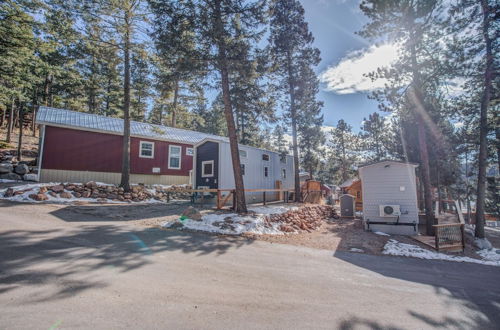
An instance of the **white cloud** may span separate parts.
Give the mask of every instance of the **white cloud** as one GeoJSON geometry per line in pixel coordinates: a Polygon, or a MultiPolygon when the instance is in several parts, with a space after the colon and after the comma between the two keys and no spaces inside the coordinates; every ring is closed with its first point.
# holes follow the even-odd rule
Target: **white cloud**
{"type": "Polygon", "coordinates": [[[348,54],[336,65],[330,67],[320,75],[320,81],[326,83],[326,90],[335,92],[339,94],[350,94],[358,92],[367,92],[382,88],[388,82],[384,79],[378,79],[373,81],[365,75],[376,70],[381,67],[387,67],[394,63],[398,56],[398,46],[391,44],[384,44],[377,46],[372,46],[367,49],[352,52],[348,54]]]}

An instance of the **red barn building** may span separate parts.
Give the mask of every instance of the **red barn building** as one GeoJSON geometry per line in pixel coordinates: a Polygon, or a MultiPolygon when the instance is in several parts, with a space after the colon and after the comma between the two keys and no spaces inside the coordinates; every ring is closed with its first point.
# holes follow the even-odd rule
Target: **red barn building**
{"type": "MultiPolygon", "coordinates": [[[[80,182],[95,181],[118,184],[120,180],[122,159],[123,123],[122,119],[47,107],[40,107],[36,121],[41,127],[39,163],[39,177],[41,182],[80,182]]],[[[208,137],[214,139],[227,140],[222,137],[203,133],[140,122],[131,121],[130,170],[131,183],[158,184],[186,184],[191,183],[194,151],[193,145],[208,137]]]]}

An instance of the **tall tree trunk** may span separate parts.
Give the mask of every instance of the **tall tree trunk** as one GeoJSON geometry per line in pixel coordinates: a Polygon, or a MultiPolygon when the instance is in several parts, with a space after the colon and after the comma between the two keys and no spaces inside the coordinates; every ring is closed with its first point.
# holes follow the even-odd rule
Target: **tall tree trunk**
{"type": "Polygon", "coordinates": [[[38,106],[38,88],[39,87],[35,86],[32,104],[32,120],[31,124],[32,134],[33,137],[36,137],[36,118],[38,106]]]}
{"type": "Polygon", "coordinates": [[[49,106],[49,102],[50,96],[49,97],[51,87],[52,79],[52,75],[49,73],[47,73],[45,78],[44,87],[44,104],[45,106],[49,106]]]}
{"type": "Polygon", "coordinates": [[[345,132],[341,133],[343,134],[341,138],[342,157],[342,178],[343,182],[346,182],[348,178],[347,172],[346,161],[346,156],[345,143],[344,136],[345,132]]]}
{"type": "Polygon", "coordinates": [[[235,184],[236,196],[236,212],[242,213],[246,213],[247,211],[244,188],[244,183],[241,171],[241,166],[238,145],[238,140],[230,97],[229,76],[227,60],[226,47],[224,36],[225,35],[223,26],[221,8],[221,0],[215,1],[215,11],[214,9],[216,27],[219,33],[218,42],[218,62],[221,78],[223,102],[224,102],[224,112],[226,120],[229,138],[235,184]]]}
{"type": "Polygon", "coordinates": [[[421,115],[417,114],[417,124],[419,147],[420,158],[420,162],[422,174],[422,178],[424,190],[424,206],[426,217],[426,231],[427,235],[434,235],[434,217],[432,209],[432,196],[430,174],[429,160],[427,143],[426,138],[426,133],[424,121],[421,115]]]}
{"type": "Polygon", "coordinates": [[[6,117],[7,107],[5,107],[2,111],[2,116],[0,120],[1,120],[0,124],[0,128],[3,127],[3,126],[5,122],[6,117]]]}
{"type": "Polygon", "coordinates": [[[19,133],[18,137],[17,156],[17,160],[20,161],[22,160],[22,152],[23,132],[23,112],[24,104],[25,103],[21,102],[19,108],[19,133]]]}
{"type": "Polygon", "coordinates": [[[176,77],[175,81],[174,98],[173,97],[172,112],[171,125],[172,127],[176,127],[177,119],[177,107],[178,99],[179,85],[179,81],[176,77]]]}
{"type": "Polygon", "coordinates": [[[412,78],[412,88],[410,88],[410,99],[413,106],[413,110],[417,121],[417,126],[419,146],[419,150],[423,184],[424,188],[424,205],[426,217],[426,231],[427,235],[434,235],[434,216],[432,210],[432,197],[429,160],[428,150],[426,138],[425,119],[426,110],[424,107],[425,101],[422,92],[422,82],[419,71],[415,44],[417,41],[415,34],[415,26],[413,21],[412,23],[413,27],[410,30],[410,47],[412,78]]]}
{"type": "Polygon", "coordinates": [[[124,47],[124,102],[123,106],[124,116],[123,149],[122,158],[122,169],[120,186],[126,191],[130,191],[130,44],[131,22],[131,16],[130,9],[125,11],[124,20],[125,24],[124,47]]]}
{"type": "Polygon", "coordinates": [[[294,188],[295,202],[302,202],[302,197],[300,184],[299,165],[298,143],[297,130],[297,111],[295,101],[295,88],[293,74],[291,53],[287,53],[287,58],[288,84],[289,89],[290,105],[290,109],[292,129],[292,147],[293,151],[294,171],[294,188]]]}
{"type": "Polygon", "coordinates": [[[475,238],[484,238],[485,236],[484,228],[485,220],[484,214],[485,210],[486,184],[487,150],[488,121],[487,114],[491,96],[493,69],[492,41],[489,36],[490,22],[490,14],[491,9],[487,0],[481,0],[481,4],[483,15],[482,31],[486,50],[486,63],[484,75],[484,83],[483,92],[480,109],[480,131],[478,165],[477,196],[476,205],[476,215],[475,238]]]}
{"type": "Polygon", "coordinates": [[[6,142],[9,143],[11,142],[11,136],[13,128],[13,123],[15,108],[15,99],[16,98],[12,97],[11,106],[10,108],[8,121],[7,130],[6,142]]]}

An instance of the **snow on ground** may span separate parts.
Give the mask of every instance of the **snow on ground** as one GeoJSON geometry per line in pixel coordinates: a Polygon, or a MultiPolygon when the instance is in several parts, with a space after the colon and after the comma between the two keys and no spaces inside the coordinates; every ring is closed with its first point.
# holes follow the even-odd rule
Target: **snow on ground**
{"type": "Polygon", "coordinates": [[[372,233],[382,236],[391,236],[388,234],[380,231],[376,231],[372,233]]]}
{"type": "Polygon", "coordinates": [[[404,256],[424,259],[435,260],[476,263],[485,265],[500,266],[500,253],[498,258],[493,258],[493,252],[486,250],[479,250],[477,253],[483,258],[482,260],[461,256],[454,256],[424,249],[418,246],[410,244],[402,243],[391,238],[386,244],[382,253],[387,255],[404,256]]]}
{"type": "Polygon", "coordinates": [[[201,221],[197,221],[192,219],[179,220],[172,222],[165,222],[161,225],[166,228],[170,227],[175,224],[181,223],[184,228],[215,233],[234,235],[244,234],[242,233],[263,234],[280,235],[284,233],[279,228],[281,224],[276,222],[268,224],[264,221],[266,216],[272,214],[280,214],[292,210],[299,209],[295,206],[289,206],[278,205],[274,206],[262,206],[250,207],[249,211],[255,212],[255,215],[239,215],[235,213],[231,213],[209,214],[203,215],[201,221]]]}
{"type": "Polygon", "coordinates": [[[350,251],[351,252],[364,253],[364,250],[357,248],[350,248],[349,252],[350,251]]]}
{"type": "Polygon", "coordinates": [[[16,180],[4,179],[0,179],[0,183],[8,183],[23,182],[20,180],[16,180]]]}
{"type": "Polygon", "coordinates": [[[483,259],[484,260],[500,263],[500,249],[497,249],[494,248],[490,249],[485,249],[477,251],[477,255],[478,253],[483,259]]]}
{"type": "MultiPolygon", "coordinates": [[[[44,194],[49,198],[43,201],[37,201],[30,198],[29,199],[29,195],[38,193],[39,188],[46,186],[51,186],[58,185],[61,183],[36,183],[32,184],[28,184],[11,187],[9,187],[15,191],[23,191],[22,194],[15,195],[11,197],[4,197],[4,193],[10,188],[0,189],[0,199],[18,202],[41,203],[45,203],[49,202],[56,203],[60,203],[85,202],[98,203],[97,199],[93,198],[77,198],[73,196],[69,198],[54,197],[47,193],[44,194]]],[[[131,202],[135,204],[144,203],[150,204],[153,203],[161,203],[161,201],[155,199],[151,199],[138,202],[131,202]]],[[[119,204],[128,204],[128,202],[122,201],[107,200],[106,203],[119,204]]],[[[113,184],[109,184],[100,182],[95,182],[99,186],[113,186],[113,184]]],[[[76,185],[82,185],[79,183],[70,183],[76,185]]],[[[72,193],[72,191],[64,190],[66,192],[72,193]]]]}

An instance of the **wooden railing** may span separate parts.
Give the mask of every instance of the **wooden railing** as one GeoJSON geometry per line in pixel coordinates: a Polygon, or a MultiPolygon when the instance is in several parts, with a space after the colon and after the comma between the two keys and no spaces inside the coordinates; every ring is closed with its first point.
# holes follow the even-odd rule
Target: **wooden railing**
{"type": "Polygon", "coordinates": [[[454,250],[461,249],[462,251],[465,249],[465,245],[464,224],[458,223],[451,224],[442,224],[434,225],[435,231],[435,247],[437,251],[448,250],[454,250]]]}
{"type": "MultiPolygon", "coordinates": [[[[193,195],[196,193],[200,193],[201,197],[201,201],[203,205],[204,197],[207,193],[216,195],[216,208],[221,209],[225,206],[228,200],[232,197],[233,203],[233,210],[236,205],[236,198],[235,189],[178,189],[176,190],[172,190],[172,193],[192,193],[193,195]],[[224,196],[225,191],[227,193],[224,196]]],[[[283,196],[283,200],[286,204],[289,200],[289,193],[294,191],[290,189],[271,189],[244,189],[244,193],[262,193],[263,203],[265,206],[268,201],[266,193],[282,193],[284,194],[279,196],[283,196]]],[[[279,197],[278,200],[282,200],[279,197]]],[[[166,200],[169,201],[169,198],[166,200]]]]}

